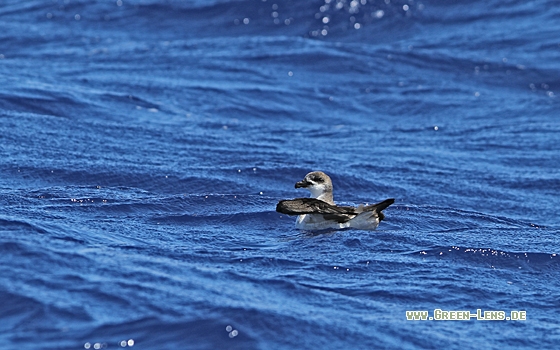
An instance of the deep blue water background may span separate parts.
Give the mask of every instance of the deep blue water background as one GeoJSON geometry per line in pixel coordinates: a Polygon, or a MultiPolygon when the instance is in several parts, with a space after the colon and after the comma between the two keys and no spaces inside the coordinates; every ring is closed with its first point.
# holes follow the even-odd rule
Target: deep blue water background
{"type": "Polygon", "coordinates": [[[503,348],[557,348],[560,341],[560,227],[558,220],[560,201],[560,10],[555,1],[490,0],[466,1],[322,1],[258,0],[169,1],[5,0],[0,6],[0,347],[4,349],[47,349],[120,348],[131,338],[138,349],[324,349],[503,348]],[[314,235],[295,231],[294,219],[274,212],[277,200],[307,195],[292,186],[311,170],[323,170],[333,177],[336,201],[347,204],[397,198],[376,232],[350,230],[314,235]],[[527,321],[407,322],[405,310],[527,310],[527,321]]]}

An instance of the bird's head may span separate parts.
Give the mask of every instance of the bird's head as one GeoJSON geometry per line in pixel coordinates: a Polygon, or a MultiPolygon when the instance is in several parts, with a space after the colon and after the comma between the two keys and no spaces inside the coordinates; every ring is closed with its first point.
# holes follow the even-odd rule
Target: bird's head
{"type": "Polygon", "coordinates": [[[320,171],[315,171],[307,174],[303,180],[296,183],[294,188],[305,188],[311,192],[311,197],[327,201],[328,202],[332,202],[332,182],[329,176],[324,173],[320,171]]]}

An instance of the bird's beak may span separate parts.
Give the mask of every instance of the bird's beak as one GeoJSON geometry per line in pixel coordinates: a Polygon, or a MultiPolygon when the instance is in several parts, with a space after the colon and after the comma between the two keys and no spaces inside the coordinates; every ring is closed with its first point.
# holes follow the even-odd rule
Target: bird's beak
{"type": "Polygon", "coordinates": [[[295,184],[295,188],[297,189],[298,188],[305,188],[310,185],[311,185],[311,183],[305,180],[301,180],[303,181],[300,181],[295,184]]]}

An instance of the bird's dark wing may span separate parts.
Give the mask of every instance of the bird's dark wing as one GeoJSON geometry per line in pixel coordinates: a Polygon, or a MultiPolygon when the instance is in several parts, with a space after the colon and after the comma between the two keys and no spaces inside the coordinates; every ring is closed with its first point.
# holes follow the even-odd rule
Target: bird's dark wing
{"type": "Polygon", "coordinates": [[[356,214],[355,208],[349,207],[339,207],[314,198],[298,198],[290,200],[282,200],[277,204],[276,211],[284,214],[291,215],[314,214],[356,214]]]}
{"type": "Polygon", "coordinates": [[[372,211],[376,212],[380,220],[384,220],[384,215],[381,211],[394,203],[394,199],[388,199],[376,204],[366,206],[362,206],[357,208],[345,206],[336,206],[314,198],[297,198],[290,200],[280,200],[276,207],[276,211],[284,214],[291,215],[316,214],[321,214],[327,220],[333,220],[342,223],[346,222],[353,218],[360,213],[368,211],[372,211]]]}
{"type": "Polygon", "coordinates": [[[346,222],[356,216],[355,208],[349,207],[338,207],[314,198],[298,198],[291,200],[282,200],[277,204],[276,211],[284,214],[291,215],[314,214],[322,214],[325,220],[332,220],[341,223],[346,222]]]}

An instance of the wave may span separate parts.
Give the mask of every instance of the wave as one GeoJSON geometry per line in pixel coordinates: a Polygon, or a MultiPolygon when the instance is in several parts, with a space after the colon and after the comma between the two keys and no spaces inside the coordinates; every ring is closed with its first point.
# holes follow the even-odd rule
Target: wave
{"type": "Polygon", "coordinates": [[[20,220],[8,219],[4,219],[0,218],[0,230],[5,231],[18,231],[33,232],[41,234],[47,233],[47,230],[37,225],[24,221],[20,220]]]}
{"type": "Polygon", "coordinates": [[[120,323],[103,325],[91,330],[83,330],[81,336],[83,344],[88,343],[93,347],[95,343],[104,344],[108,347],[121,346],[122,341],[128,342],[132,340],[134,345],[149,348],[161,348],[161,337],[165,337],[165,347],[171,347],[184,348],[186,343],[188,348],[197,349],[216,349],[220,348],[237,349],[249,349],[257,347],[258,341],[255,336],[248,332],[234,328],[236,323],[213,310],[208,316],[190,320],[178,320],[154,318],[143,318],[120,323]]]}
{"type": "Polygon", "coordinates": [[[490,248],[473,248],[453,246],[448,247],[444,246],[440,246],[409,253],[424,258],[431,259],[446,260],[456,264],[463,264],[471,266],[482,266],[495,269],[505,269],[537,271],[557,271],[560,267],[560,254],[554,253],[550,254],[546,253],[532,252],[511,252],[490,248]]]}

